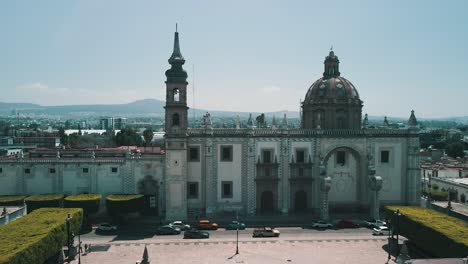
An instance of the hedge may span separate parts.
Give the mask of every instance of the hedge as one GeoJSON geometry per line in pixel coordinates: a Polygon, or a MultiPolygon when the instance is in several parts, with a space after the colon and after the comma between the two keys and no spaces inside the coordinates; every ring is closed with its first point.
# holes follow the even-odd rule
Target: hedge
{"type": "Polygon", "coordinates": [[[29,213],[39,208],[56,207],[62,207],[62,203],[64,196],[65,195],[57,194],[48,194],[44,195],[36,195],[30,196],[25,199],[27,206],[28,213],[29,213]]]}
{"type": "Polygon", "coordinates": [[[72,217],[71,225],[73,233],[77,234],[81,223],[83,214],[82,209],[76,208],[70,208],[66,209],[58,208],[42,208],[35,211],[4,226],[0,226],[0,264],[41,264],[61,250],[62,246],[66,244],[67,239],[66,218],[69,213],[72,217]]]}
{"type": "Polygon", "coordinates": [[[106,207],[108,211],[111,215],[116,215],[128,213],[142,211],[144,203],[143,199],[144,195],[108,195],[106,198],[106,207]]]}
{"type": "Polygon", "coordinates": [[[64,207],[67,208],[81,208],[84,210],[84,214],[86,215],[91,214],[98,212],[100,204],[100,201],[102,197],[100,194],[81,194],[77,195],[73,195],[65,197],[64,202],[64,207]]]}
{"type": "Polygon", "coordinates": [[[416,243],[417,246],[436,257],[444,258],[457,257],[466,257],[468,250],[468,223],[464,221],[438,212],[430,209],[406,206],[386,206],[384,210],[387,217],[395,225],[395,217],[394,212],[399,208],[401,215],[399,219],[400,234],[416,243]]]}
{"type": "Polygon", "coordinates": [[[22,206],[24,205],[24,201],[27,196],[15,196],[11,195],[13,196],[0,196],[0,206],[22,206]]]}

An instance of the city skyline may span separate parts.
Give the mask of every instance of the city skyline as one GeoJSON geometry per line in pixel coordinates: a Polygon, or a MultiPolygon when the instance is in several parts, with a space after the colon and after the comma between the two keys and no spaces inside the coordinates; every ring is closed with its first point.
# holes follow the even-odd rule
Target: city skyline
{"type": "Polygon", "coordinates": [[[325,7],[317,2],[296,4],[267,3],[219,3],[215,2],[164,4],[146,1],[137,6],[126,2],[86,2],[60,3],[48,1],[39,3],[3,3],[0,12],[0,30],[7,41],[0,43],[0,71],[5,74],[0,80],[0,101],[35,103],[43,105],[111,104],[126,103],[145,98],[165,99],[164,73],[169,67],[167,60],[171,54],[175,22],[179,24],[181,51],[186,60],[185,69],[189,75],[189,106],[193,108],[193,72],[195,68],[195,108],[244,112],[299,111],[299,99],[304,99],[307,90],[312,83],[322,76],[324,59],[333,44],[336,55],[340,58],[340,72],[355,85],[364,103],[363,114],[408,117],[413,108],[417,116],[428,117],[468,116],[464,106],[468,93],[462,86],[467,80],[468,56],[462,49],[468,44],[466,22],[463,11],[467,5],[464,1],[455,1],[450,4],[400,1],[378,5],[371,2],[358,6],[345,2],[325,7]]]}

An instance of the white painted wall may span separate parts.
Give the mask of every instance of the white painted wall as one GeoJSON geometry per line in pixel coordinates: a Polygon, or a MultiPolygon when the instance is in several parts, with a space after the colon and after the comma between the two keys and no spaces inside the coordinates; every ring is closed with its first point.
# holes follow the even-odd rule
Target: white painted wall
{"type": "Polygon", "coordinates": [[[381,200],[388,201],[401,201],[402,197],[402,185],[403,179],[406,175],[402,175],[402,172],[406,173],[406,169],[402,168],[403,164],[403,159],[408,158],[402,156],[402,150],[403,142],[386,141],[376,141],[375,144],[374,160],[375,164],[376,174],[377,176],[381,176],[383,180],[382,188],[379,194],[381,200]],[[390,150],[390,163],[382,163],[380,159],[381,151],[384,150],[390,150]]]}
{"type": "Polygon", "coordinates": [[[217,197],[219,203],[234,203],[241,202],[241,194],[242,162],[242,144],[230,144],[217,144],[216,148],[218,155],[217,165],[217,169],[218,183],[217,182],[218,190],[217,197]],[[221,145],[233,145],[233,161],[220,161],[220,153],[221,145]],[[233,194],[232,198],[222,198],[222,181],[233,181],[233,186],[232,188],[233,194]]]}
{"type": "Polygon", "coordinates": [[[15,166],[2,166],[2,173],[0,173],[0,195],[12,195],[16,194],[16,180],[17,176],[16,175],[16,171],[17,167],[15,166]]]}
{"type": "Polygon", "coordinates": [[[123,192],[123,185],[122,167],[118,164],[103,164],[96,168],[97,188],[97,192],[103,195],[103,198],[109,194],[118,194],[123,192]],[[118,167],[118,173],[112,173],[111,170],[112,167],[118,167]]]}
{"type": "Polygon", "coordinates": [[[54,193],[53,186],[53,181],[56,181],[57,173],[49,175],[49,168],[51,168],[54,166],[36,166],[31,168],[31,174],[25,174],[26,194],[49,194],[54,193]]]}

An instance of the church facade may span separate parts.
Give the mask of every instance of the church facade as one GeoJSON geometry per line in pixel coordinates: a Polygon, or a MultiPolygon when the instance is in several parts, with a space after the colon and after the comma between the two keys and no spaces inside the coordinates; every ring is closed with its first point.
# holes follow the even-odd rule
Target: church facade
{"type": "Polygon", "coordinates": [[[342,212],[367,211],[378,220],[378,207],[387,204],[418,205],[420,197],[419,158],[419,142],[416,119],[412,112],[408,129],[368,129],[367,115],[362,122],[362,102],[356,89],[351,82],[341,76],[338,58],[332,50],[326,58],[323,76],[311,85],[302,104],[301,128],[288,128],[286,116],[278,125],[274,119],[270,128],[265,127],[262,118],[258,118],[256,125],[250,118],[248,127],[240,127],[239,121],[235,128],[212,128],[209,113],[203,117],[203,128],[189,128],[187,118],[187,74],[182,67],[185,62],[180,50],[178,33],[176,31],[173,52],[169,60],[171,67],[166,73],[165,142],[166,146],[165,169],[165,217],[169,220],[236,212],[246,216],[267,213],[288,214],[302,212],[315,212],[323,219],[328,219],[331,211],[342,212]]]}
{"type": "Polygon", "coordinates": [[[350,81],[341,76],[338,58],[332,50],[326,58],[323,76],[311,85],[302,104],[301,128],[288,128],[286,115],[282,120],[273,120],[270,127],[266,127],[263,115],[255,121],[250,119],[247,127],[241,127],[239,120],[234,128],[216,128],[212,126],[209,113],[203,116],[203,128],[188,128],[187,84],[187,74],[183,68],[185,60],[180,51],[179,36],[176,31],[173,52],[169,59],[170,69],[166,71],[165,137],[165,152],[143,153],[136,150],[58,150],[38,150],[24,157],[0,159],[0,195],[61,193],[65,194],[100,193],[104,197],[109,194],[145,194],[149,213],[157,214],[168,220],[186,220],[235,213],[245,216],[252,216],[260,214],[279,214],[286,215],[306,212],[313,213],[325,220],[335,213],[368,212],[372,218],[379,219],[379,207],[386,204],[418,205],[420,199],[419,142],[416,118],[412,112],[406,129],[374,129],[368,128],[367,116],[362,119],[362,103],[357,90],[350,81]]]}

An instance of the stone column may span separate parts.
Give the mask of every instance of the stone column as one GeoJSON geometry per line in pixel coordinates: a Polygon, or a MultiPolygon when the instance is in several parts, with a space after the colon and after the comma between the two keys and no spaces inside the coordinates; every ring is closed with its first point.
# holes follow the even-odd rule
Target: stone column
{"type": "Polygon", "coordinates": [[[256,211],[256,194],[255,173],[256,168],[255,163],[255,155],[256,151],[255,150],[256,144],[254,138],[249,138],[247,142],[248,153],[247,154],[247,191],[248,189],[247,196],[247,215],[251,216],[255,215],[256,211]]]}

